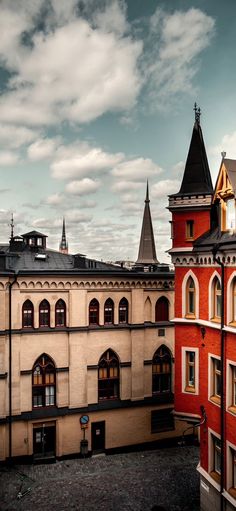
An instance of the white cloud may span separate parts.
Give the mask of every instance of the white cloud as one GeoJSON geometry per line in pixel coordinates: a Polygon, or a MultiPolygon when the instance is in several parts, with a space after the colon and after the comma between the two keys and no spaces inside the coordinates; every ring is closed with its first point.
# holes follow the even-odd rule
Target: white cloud
{"type": "Polygon", "coordinates": [[[125,4],[120,2],[114,1],[109,0],[111,4],[107,4],[102,11],[96,11],[93,16],[93,21],[95,24],[95,26],[105,32],[114,32],[119,35],[123,35],[128,29],[128,24],[126,19],[126,15],[125,4]]]}
{"type": "Polygon", "coordinates": [[[96,16],[99,28],[95,28],[88,20],[76,17],[73,0],[67,7],[61,3],[53,1],[54,11],[50,11],[46,20],[47,32],[34,32],[31,45],[23,45],[21,38],[22,34],[36,27],[36,20],[22,9],[16,13],[11,3],[1,13],[1,27],[4,35],[0,48],[0,56],[9,70],[14,71],[14,75],[9,82],[10,90],[2,94],[0,100],[0,116],[3,121],[36,125],[46,125],[65,120],[81,123],[90,121],[109,111],[128,111],[134,106],[141,87],[141,79],[138,69],[138,59],[142,51],[142,42],[133,40],[127,36],[120,36],[125,24],[123,11],[118,2],[108,5],[104,11],[96,16]],[[112,12],[119,21],[119,34],[107,30],[111,26],[112,12]]]}
{"type": "Polygon", "coordinates": [[[163,198],[167,200],[167,194],[177,193],[179,191],[180,185],[180,181],[167,179],[167,180],[160,181],[152,186],[151,193],[152,197],[155,198],[163,198]]]}
{"type": "Polygon", "coordinates": [[[162,9],[158,8],[150,20],[152,47],[151,51],[144,62],[144,66],[153,106],[155,101],[159,109],[168,106],[167,99],[173,98],[178,93],[185,93],[192,94],[194,91],[193,79],[199,67],[199,58],[203,50],[209,45],[214,32],[214,19],[199,9],[195,8],[191,8],[186,11],[178,11],[168,14],[162,9]]]}
{"type": "Polygon", "coordinates": [[[79,181],[73,181],[67,184],[66,186],[66,190],[69,194],[76,195],[85,195],[92,194],[96,192],[100,186],[100,182],[93,180],[89,178],[85,178],[79,181]]]}
{"type": "Polygon", "coordinates": [[[27,151],[28,155],[28,158],[33,161],[38,161],[47,159],[51,157],[54,153],[57,146],[59,142],[57,139],[50,139],[45,138],[43,139],[39,139],[37,140],[29,146],[27,151]]]}
{"type": "Polygon", "coordinates": [[[155,164],[151,159],[147,158],[140,158],[142,157],[136,159],[122,162],[117,165],[112,171],[112,175],[118,178],[137,181],[143,180],[150,177],[155,176],[162,172],[162,168],[155,164]]]}
{"type": "Polygon", "coordinates": [[[54,178],[61,179],[68,179],[87,176],[88,174],[99,173],[112,167],[118,163],[124,156],[122,153],[110,154],[103,151],[99,148],[91,148],[84,144],[79,147],[77,146],[64,146],[59,149],[55,161],[51,164],[52,175],[54,178]]]}
{"type": "Polygon", "coordinates": [[[209,148],[209,155],[215,156],[218,157],[218,158],[220,162],[221,156],[221,152],[226,152],[226,158],[232,159],[236,159],[236,131],[230,134],[225,134],[222,138],[221,142],[209,148]]]}
{"type": "Polygon", "coordinates": [[[38,131],[22,126],[18,126],[9,124],[5,124],[1,123],[0,126],[0,142],[4,147],[13,148],[18,148],[23,145],[32,142],[38,135],[38,131]]]}
{"type": "Polygon", "coordinates": [[[52,206],[56,206],[62,203],[64,198],[61,194],[57,193],[55,194],[51,194],[53,195],[48,196],[45,202],[47,202],[45,203],[52,206]]]}
{"type": "Polygon", "coordinates": [[[19,160],[19,158],[17,154],[9,151],[0,151],[0,166],[8,166],[15,165],[19,160]]]}
{"type": "Polygon", "coordinates": [[[113,192],[121,193],[122,192],[128,192],[131,190],[141,190],[139,189],[143,188],[143,183],[139,182],[137,182],[121,180],[114,183],[111,188],[113,192]]]}

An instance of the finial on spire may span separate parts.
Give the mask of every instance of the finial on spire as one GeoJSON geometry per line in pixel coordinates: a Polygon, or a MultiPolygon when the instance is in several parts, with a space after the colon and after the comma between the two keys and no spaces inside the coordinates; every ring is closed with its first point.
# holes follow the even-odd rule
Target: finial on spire
{"type": "Polygon", "coordinates": [[[194,109],[193,109],[195,113],[195,122],[199,125],[200,125],[200,121],[201,111],[200,107],[198,107],[196,101],[194,104],[194,109]]]}
{"type": "Polygon", "coordinates": [[[147,180],[146,195],[145,203],[146,202],[150,202],[149,197],[149,189],[148,180],[147,180]]]}
{"type": "Polygon", "coordinates": [[[13,212],[11,216],[11,221],[10,225],[11,229],[11,234],[10,239],[13,240],[14,236],[14,225],[13,212]]]}
{"type": "Polygon", "coordinates": [[[226,156],[226,152],[224,151],[221,152],[222,159],[223,161],[226,156]]]}

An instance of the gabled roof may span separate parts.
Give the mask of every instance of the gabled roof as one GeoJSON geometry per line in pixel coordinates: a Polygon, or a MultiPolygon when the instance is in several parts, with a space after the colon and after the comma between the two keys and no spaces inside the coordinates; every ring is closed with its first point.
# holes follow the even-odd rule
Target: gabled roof
{"type": "Polygon", "coordinates": [[[199,194],[213,194],[213,188],[206,152],[200,122],[200,114],[195,120],[188,154],[186,162],[184,174],[180,190],[177,194],[173,194],[172,196],[199,194]]]}
{"type": "Polygon", "coordinates": [[[135,264],[145,264],[158,263],[156,256],[155,242],[154,238],[152,222],[150,209],[149,202],[150,204],[149,196],[148,181],[147,186],[145,204],[144,210],[142,227],[140,241],[138,258],[135,264]]]}
{"type": "Polygon", "coordinates": [[[48,237],[48,236],[39,232],[39,231],[38,231],[35,230],[31,231],[27,233],[20,235],[24,238],[37,237],[46,237],[44,238],[48,237]]]}
{"type": "Polygon", "coordinates": [[[236,160],[223,158],[223,162],[224,164],[229,178],[233,189],[236,196],[236,160]]]}

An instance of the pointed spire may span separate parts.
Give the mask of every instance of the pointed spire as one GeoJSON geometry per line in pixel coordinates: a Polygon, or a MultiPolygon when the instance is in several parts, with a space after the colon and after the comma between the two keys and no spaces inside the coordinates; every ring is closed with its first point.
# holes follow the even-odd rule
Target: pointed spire
{"type": "Polygon", "coordinates": [[[149,197],[149,193],[148,180],[147,182],[146,197],[144,210],[142,227],[140,241],[138,258],[136,264],[149,264],[158,263],[156,255],[155,242],[154,238],[152,222],[150,208],[149,204],[150,202],[149,197]]]}
{"type": "Polygon", "coordinates": [[[213,194],[213,189],[212,182],[207,157],[203,137],[200,122],[201,109],[194,104],[195,120],[189,150],[186,162],[184,174],[180,190],[176,195],[207,194],[213,194]]]}
{"type": "Polygon", "coordinates": [[[68,253],[68,244],[66,240],[65,222],[65,218],[63,217],[62,234],[62,236],[61,241],[59,247],[59,251],[62,253],[68,253]]]}
{"type": "Polygon", "coordinates": [[[13,214],[12,212],[11,219],[11,224],[10,222],[11,231],[10,240],[12,241],[14,237],[14,221],[13,214]]]}

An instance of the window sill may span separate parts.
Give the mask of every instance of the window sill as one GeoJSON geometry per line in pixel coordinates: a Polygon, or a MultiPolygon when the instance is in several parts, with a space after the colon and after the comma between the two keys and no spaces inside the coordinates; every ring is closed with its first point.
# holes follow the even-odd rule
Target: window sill
{"type": "Polygon", "coordinates": [[[228,324],[232,327],[236,327],[236,321],[233,321],[228,324]]]}
{"type": "Polygon", "coordinates": [[[216,396],[212,395],[214,396],[210,396],[210,400],[215,404],[219,405],[220,407],[220,401],[221,403],[220,397],[216,396]]]}
{"type": "Polygon", "coordinates": [[[186,386],[184,390],[186,391],[184,392],[192,393],[192,394],[196,393],[196,391],[195,387],[190,387],[186,386]]]}
{"type": "Polygon", "coordinates": [[[220,480],[221,480],[220,474],[216,473],[218,472],[213,471],[211,473],[210,471],[210,476],[219,484],[220,484],[220,480]]]}
{"type": "Polygon", "coordinates": [[[189,313],[185,315],[185,318],[188,319],[196,319],[196,315],[194,314],[189,313]]]}
{"type": "Polygon", "coordinates": [[[228,493],[235,499],[236,499],[236,488],[231,487],[233,488],[228,489],[228,493]]]}
{"type": "Polygon", "coordinates": [[[236,407],[234,406],[230,406],[229,408],[228,406],[228,411],[236,415],[236,407]]]}
{"type": "Polygon", "coordinates": [[[209,320],[213,322],[220,323],[221,321],[220,317],[213,317],[209,320]]]}

